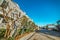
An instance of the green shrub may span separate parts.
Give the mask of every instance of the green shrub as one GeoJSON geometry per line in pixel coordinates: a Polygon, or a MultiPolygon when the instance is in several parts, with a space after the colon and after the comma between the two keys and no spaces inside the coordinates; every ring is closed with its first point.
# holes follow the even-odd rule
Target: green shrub
{"type": "MultiPolygon", "coordinates": [[[[28,28],[24,29],[23,34],[24,33],[29,32],[33,32],[35,30],[33,28],[29,28],[27,29],[28,28]]],[[[18,35],[19,33],[19,35],[23,33],[22,32],[23,29],[19,29],[18,35]]]]}
{"type": "Polygon", "coordinates": [[[19,35],[22,33],[22,29],[19,29],[19,33],[18,31],[19,35]]]}
{"type": "Polygon", "coordinates": [[[14,38],[13,37],[9,37],[8,40],[14,40],[14,38]]]}
{"type": "Polygon", "coordinates": [[[6,31],[6,29],[0,29],[0,38],[4,37],[4,35],[6,31]]]}
{"type": "Polygon", "coordinates": [[[30,29],[26,29],[26,32],[30,32],[30,29]]]}
{"type": "Polygon", "coordinates": [[[33,32],[34,30],[35,29],[31,28],[30,31],[33,32]]]}

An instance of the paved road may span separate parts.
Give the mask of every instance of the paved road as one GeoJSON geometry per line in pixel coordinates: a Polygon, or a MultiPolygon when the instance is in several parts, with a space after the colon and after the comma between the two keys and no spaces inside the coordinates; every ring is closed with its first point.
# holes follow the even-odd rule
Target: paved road
{"type": "Polygon", "coordinates": [[[35,34],[35,32],[31,32],[31,33],[19,39],[20,40],[29,40],[29,38],[35,34]]]}
{"type": "Polygon", "coordinates": [[[42,30],[37,31],[34,36],[33,35],[30,39],[29,37],[29,40],[60,40],[60,33],[57,32],[44,29],[40,29],[42,30]]]}
{"type": "Polygon", "coordinates": [[[60,33],[57,32],[44,29],[40,29],[42,30],[39,30],[33,33],[31,33],[28,35],[21,38],[19,39],[22,40],[60,40],[60,33]],[[35,35],[32,35],[33,34],[35,35]]]}

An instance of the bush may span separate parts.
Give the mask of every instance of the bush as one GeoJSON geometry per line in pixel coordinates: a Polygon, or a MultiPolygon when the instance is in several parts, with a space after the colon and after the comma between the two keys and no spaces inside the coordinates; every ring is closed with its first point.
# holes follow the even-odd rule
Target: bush
{"type": "Polygon", "coordinates": [[[33,32],[35,30],[33,28],[30,28],[26,29],[26,32],[33,32]]]}
{"type": "Polygon", "coordinates": [[[4,37],[4,35],[6,31],[6,29],[0,29],[0,38],[4,37]]]}
{"type": "Polygon", "coordinates": [[[19,29],[19,36],[22,32],[22,29],[19,29]]]}
{"type": "Polygon", "coordinates": [[[58,30],[56,29],[52,29],[53,31],[57,31],[58,33],[58,30]]]}
{"type": "MultiPolygon", "coordinates": [[[[29,28],[27,29],[28,28],[24,29],[23,34],[24,33],[33,32],[35,30],[33,28],[29,28]]],[[[19,29],[18,33],[19,35],[23,33],[22,32],[23,29],[19,29]]]]}
{"type": "Polygon", "coordinates": [[[26,29],[26,32],[30,32],[30,29],[26,29]]]}
{"type": "Polygon", "coordinates": [[[9,37],[8,40],[14,40],[14,38],[13,37],[9,37]]]}

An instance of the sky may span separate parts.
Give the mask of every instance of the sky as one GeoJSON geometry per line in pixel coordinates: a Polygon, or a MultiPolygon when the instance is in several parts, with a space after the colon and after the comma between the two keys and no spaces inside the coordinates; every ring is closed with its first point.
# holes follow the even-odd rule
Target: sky
{"type": "Polygon", "coordinates": [[[56,23],[57,20],[60,20],[60,0],[14,0],[12,1],[16,2],[23,11],[26,12],[26,13],[35,23],[36,24],[40,26],[48,24],[52,24],[56,23]]]}

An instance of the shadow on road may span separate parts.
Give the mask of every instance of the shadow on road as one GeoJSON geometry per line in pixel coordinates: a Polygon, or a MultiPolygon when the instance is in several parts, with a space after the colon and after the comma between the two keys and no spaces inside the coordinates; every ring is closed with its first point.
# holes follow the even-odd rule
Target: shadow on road
{"type": "Polygon", "coordinates": [[[41,33],[49,35],[54,36],[60,37],[60,33],[55,31],[54,31],[43,29],[39,30],[34,31],[37,33],[41,33]]]}

